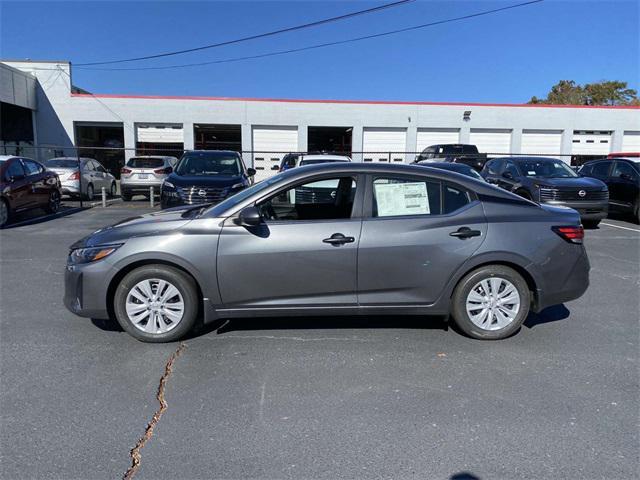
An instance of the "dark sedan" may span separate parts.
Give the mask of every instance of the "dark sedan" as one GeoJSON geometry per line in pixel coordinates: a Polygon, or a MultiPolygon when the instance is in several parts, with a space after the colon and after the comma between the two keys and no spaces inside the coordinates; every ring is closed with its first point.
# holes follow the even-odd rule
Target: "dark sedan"
{"type": "Polygon", "coordinates": [[[43,209],[48,213],[55,213],[59,210],[61,194],[59,177],[56,173],[48,170],[40,163],[28,158],[13,156],[0,156],[0,227],[6,225],[14,214],[22,211],[39,208],[43,209]]]}
{"type": "Polygon", "coordinates": [[[582,176],[595,178],[603,182],[608,186],[609,192],[609,206],[611,210],[615,210],[621,213],[628,213],[632,214],[636,222],[640,223],[640,158],[636,157],[617,158],[616,157],[591,161],[584,164],[581,168],[579,172],[582,176]]]}
{"type": "Polygon", "coordinates": [[[491,160],[486,164],[481,173],[487,182],[495,184],[506,190],[510,191],[530,200],[540,203],[573,208],[579,212],[583,223],[586,227],[595,228],[600,221],[607,216],[609,192],[606,185],[601,181],[591,178],[583,178],[560,159],[541,157],[505,157],[491,160]]]}
{"type": "Polygon", "coordinates": [[[580,297],[588,287],[589,262],[582,242],[583,232],[578,213],[571,209],[541,206],[483,182],[442,170],[419,166],[370,164],[339,162],[291,169],[254,185],[211,207],[195,206],[144,215],[99,230],[71,246],[65,277],[65,304],[74,314],[103,319],[111,312],[126,331],[141,341],[164,342],[184,337],[199,321],[200,311],[204,322],[233,317],[297,315],[451,315],[461,331],[477,339],[500,339],[518,331],[528,313],[580,297]],[[329,189],[331,195],[314,195],[329,189]]]}
{"type": "Polygon", "coordinates": [[[182,157],[171,174],[164,181],[161,187],[161,208],[167,208],[182,205],[190,205],[204,203],[217,203],[251,185],[256,171],[245,166],[241,156],[238,152],[230,151],[187,151],[182,157]]]}

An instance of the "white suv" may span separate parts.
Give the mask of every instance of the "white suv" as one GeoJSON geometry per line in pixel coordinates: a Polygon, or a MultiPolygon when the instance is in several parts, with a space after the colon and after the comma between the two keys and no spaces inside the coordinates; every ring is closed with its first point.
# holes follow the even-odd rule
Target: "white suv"
{"type": "Polygon", "coordinates": [[[154,187],[154,194],[160,195],[161,186],[164,180],[172,171],[178,161],[177,157],[163,156],[137,156],[129,159],[124,167],[121,168],[120,188],[121,192],[121,196],[124,201],[129,201],[133,195],[140,194],[150,196],[150,187],[154,187]]]}

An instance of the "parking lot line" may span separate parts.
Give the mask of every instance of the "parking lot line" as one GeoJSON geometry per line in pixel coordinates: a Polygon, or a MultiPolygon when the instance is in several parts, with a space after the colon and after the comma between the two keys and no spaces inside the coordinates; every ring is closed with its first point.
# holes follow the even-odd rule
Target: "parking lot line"
{"type": "Polygon", "coordinates": [[[640,233],[640,230],[622,226],[601,222],[601,225],[604,225],[616,228],[628,230],[640,233]]]}

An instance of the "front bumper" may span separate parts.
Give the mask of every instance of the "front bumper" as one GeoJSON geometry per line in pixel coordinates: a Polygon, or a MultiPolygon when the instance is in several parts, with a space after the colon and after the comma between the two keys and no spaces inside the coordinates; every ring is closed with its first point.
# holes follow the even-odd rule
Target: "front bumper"
{"type": "Polygon", "coordinates": [[[84,317],[104,319],[109,317],[107,298],[108,287],[117,271],[113,266],[105,261],[98,261],[94,263],[75,265],[67,265],[65,271],[65,289],[63,301],[66,308],[76,315],[84,317]]]}
{"type": "Polygon", "coordinates": [[[578,211],[582,220],[600,220],[606,218],[608,214],[608,209],[609,207],[608,200],[600,200],[596,201],[551,201],[541,202],[547,205],[560,206],[568,207],[578,211]]]}

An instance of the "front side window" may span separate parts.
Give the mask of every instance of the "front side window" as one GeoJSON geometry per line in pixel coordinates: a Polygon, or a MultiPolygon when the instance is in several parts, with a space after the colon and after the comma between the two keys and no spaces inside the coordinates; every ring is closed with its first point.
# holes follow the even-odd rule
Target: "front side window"
{"type": "Polygon", "coordinates": [[[240,175],[242,170],[238,156],[234,154],[229,154],[222,152],[208,151],[206,152],[189,152],[184,155],[176,167],[176,174],[182,176],[189,176],[226,175],[235,176],[240,175]]]}
{"type": "Polygon", "coordinates": [[[592,170],[592,175],[593,175],[600,178],[606,178],[608,175],[611,164],[610,162],[600,162],[593,165],[592,170]]]}
{"type": "Polygon", "coordinates": [[[440,201],[440,183],[421,179],[415,179],[387,177],[379,177],[373,181],[373,204],[372,213],[373,217],[389,217],[419,215],[437,215],[441,214],[440,201]]]}
{"type": "Polygon", "coordinates": [[[498,175],[500,172],[503,162],[502,160],[494,160],[489,162],[487,166],[488,173],[494,175],[498,175]]]}
{"type": "Polygon", "coordinates": [[[453,213],[471,202],[470,196],[468,192],[462,189],[452,185],[444,184],[443,187],[443,214],[453,213]]]}
{"type": "Polygon", "coordinates": [[[42,169],[40,165],[35,162],[28,160],[23,160],[23,163],[28,176],[35,175],[42,173],[42,169]]]}
{"type": "Polygon", "coordinates": [[[340,177],[320,180],[303,184],[278,193],[257,205],[264,219],[268,221],[294,221],[317,220],[346,219],[351,217],[356,187],[356,180],[350,176],[340,177]]]}
{"type": "Polygon", "coordinates": [[[9,182],[12,178],[15,179],[24,178],[25,174],[22,164],[19,160],[13,160],[8,167],[5,175],[5,179],[9,182]]]}

